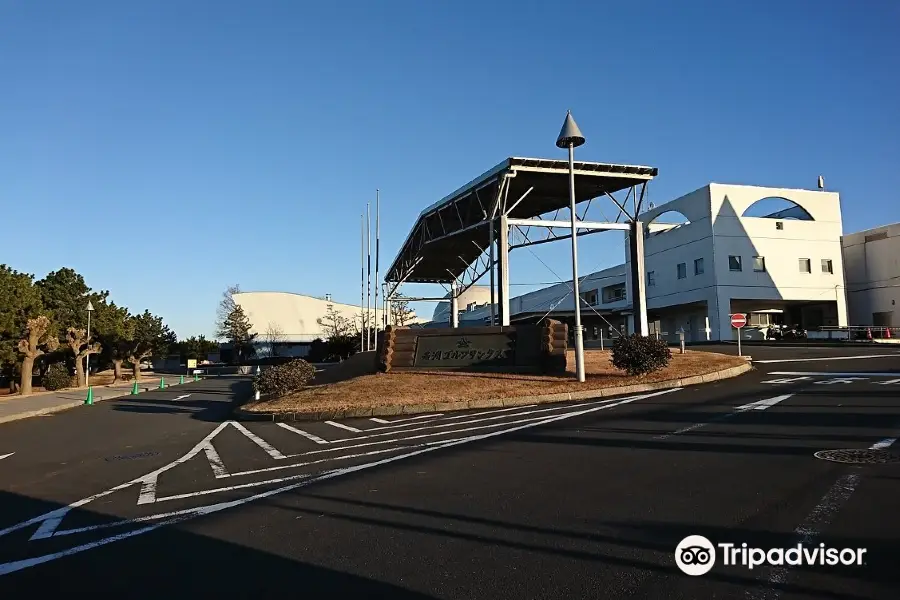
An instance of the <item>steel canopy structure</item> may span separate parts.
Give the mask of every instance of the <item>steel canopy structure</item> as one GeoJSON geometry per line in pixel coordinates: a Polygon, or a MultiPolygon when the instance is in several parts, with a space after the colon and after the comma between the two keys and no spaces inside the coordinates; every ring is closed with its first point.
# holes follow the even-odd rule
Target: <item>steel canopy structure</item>
{"type": "MultiPolygon", "coordinates": [[[[509,325],[509,249],[572,238],[572,230],[580,236],[605,230],[617,229],[629,232],[633,254],[640,254],[635,272],[641,272],[643,263],[643,228],[637,219],[645,196],[647,183],[659,173],[654,167],[587,162],[574,162],[574,189],[576,210],[586,203],[580,215],[574,215],[575,225],[573,229],[569,192],[569,161],[550,159],[511,157],[421,212],[385,276],[386,292],[384,299],[388,304],[403,283],[433,283],[449,288],[451,304],[451,326],[458,326],[457,297],[489,271],[492,319],[495,323],[495,307],[499,306],[500,325],[509,325]],[[592,202],[598,198],[609,199],[618,210],[615,220],[589,221],[585,219],[592,202]],[[568,219],[559,220],[560,213],[564,208],[568,219]],[[615,198],[615,194],[627,190],[624,198],[615,198]],[[495,270],[499,271],[499,285],[495,285],[495,270]],[[630,199],[632,204],[631,213],[627,208],[630,199]]],[[[636,309],[640,316],[640,332],[645,329],[645,306],[636,309]]]]}
{"type": "MultiPolygon", "coordinates": [[[[452,284],[460,291],[472,285],[489,270],[495,261],[482,256],[493,248],[492,239],[499,228],[499,238],[505,238],[509,227],[517,228],[524,240],[517,247],[572,237],[568,235],[556,235],[554,230],[570,227],[570,221],[556,221],[560,210],[568,208],[568,163],[564,160],[510,157],[464,186],[422,211],[385,276],[390,295],[404,282],[452,284]],[[529,236],[531,227],[546,227],[548,231],[545,237],[529,236]],[[496,226],[501,218],[508,227],[496,226]],[[552,219],[540,218],[555,212],[552,219]]],[[[615,222],[590,222],[577,220],[577,227],[586,233],[606,229],[629,230],[628,222],[618,222],[622,214],[629,215],[625,207],[630,196],[635,207],[639,207],[638,186],[642,200],[647,182],[657,176],[658,170],[652,167],[585,162],[575,162],[575,192],[577,205],[603,196],[614,202],[619,211],[615,222]],[[626,197],[621,201],[612,195],[628,189],[626,197]]]]}

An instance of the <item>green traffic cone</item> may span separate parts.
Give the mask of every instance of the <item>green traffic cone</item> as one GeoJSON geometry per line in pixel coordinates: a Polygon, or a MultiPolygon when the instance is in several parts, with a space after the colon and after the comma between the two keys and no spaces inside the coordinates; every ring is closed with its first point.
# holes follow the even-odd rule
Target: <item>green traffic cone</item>
{"type": "Polygon", "coordinates": [[[181,375],[180,377],[179,384],[184,384],[184,375],[181,375]]]}
{"type": "Polygon", "coordinates": [[[85,405],[93,405],[93,396],[92,387],[89,387],[88,389],[86,398],[84,402],[85,405]]]}
{"type": "Polygon", "coordinates": [[[136,379],[133,383],[132,389],[131,391],[131,395],[136,395],[139,393],[137,380],[136,382],[136,379]]]}
{"type": "Polygon", "coordinates": [[[164,379],[165,378],[161,377],[159,385],[159,389],[163,389],[165,388],[165,384],[164,379]]]}
{"type": "Polygon", "coordinates": [[[199,381],[199,376],[196,372],[194,375],[194,379],[192,380],[196,381],[194,382],[199,381]]]}

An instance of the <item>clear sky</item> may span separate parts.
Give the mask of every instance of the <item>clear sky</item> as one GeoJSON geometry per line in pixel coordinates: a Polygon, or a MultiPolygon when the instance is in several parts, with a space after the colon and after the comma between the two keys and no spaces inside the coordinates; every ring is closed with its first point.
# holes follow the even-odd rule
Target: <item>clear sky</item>
{"type": "MultiPolygon", "coordinates": [[[[381,188],[383,268],[391,261],[420,210],[509,156],[565,157],[554,143],[567,108],[571,109],[587,139],[578,159],[658,166],[649,196],[658,204],[711,182],[814,188],[819,174],[842,196],[844,229],[849,232],[900,220],[895,180],[900,162],[900,3],[891,0],[732,2],[585,2],[396,0],[341,2],[193,0],[0,0],[0,203],[3,221],[0,261],[39,276],[66,265],[84,274],[90,286],[109,289],[116,302],[162,315],[180,337],[210,332],[220,291],[236,282],[246,290],[284,290],[355,302],[359,295],[359,214],[381,188]]],[[[586,237],[580,251],[582,272],[612,266],[625,258],[619,233],[586,237]]],[[[515,294],[556,277],[525,249],[511,259],[515,294]]],[[[534,251],[561,276],[567,275],[565,244],[547,244],[534,251]]]]}

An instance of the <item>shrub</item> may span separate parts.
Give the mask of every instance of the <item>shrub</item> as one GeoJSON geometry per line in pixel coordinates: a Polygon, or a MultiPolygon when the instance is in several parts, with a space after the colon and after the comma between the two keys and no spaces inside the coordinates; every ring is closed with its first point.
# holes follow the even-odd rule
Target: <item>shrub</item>
{"type": "Polygon", "coordinates": [[[315,376],[315,368],[303,359],[296,359],[286,363],[268,367],[260,372],[254,379],[254,389],[262,394],[271,394],[275,396],[280,396],[303,388],[315,376]]]}
{"type": "Polygon", "coordinates": [[[42,379],[41,385],[45,390],[52,391],[70,387],[72,378],[64,362],[57,362],[50,365],[47,370],[42,379]]]}
{"type": "Polygon", "coordinates": [[[650,373],[664,368],[668,365],[671,358],[671,353],[665,341],[633,334],[629,336],[619,336],[614,342],[612,348],[612,364],[618,369],[625,371],[630,375],[641,375],[650,373]]]}
{"type": "Polygon", "coordinates": [[[320,338],[316,338],[310,345],[308,354],[306,358],[309,362],[316,363],[325,362],[328,357],[328,346],[326,342],[320,338]]]}

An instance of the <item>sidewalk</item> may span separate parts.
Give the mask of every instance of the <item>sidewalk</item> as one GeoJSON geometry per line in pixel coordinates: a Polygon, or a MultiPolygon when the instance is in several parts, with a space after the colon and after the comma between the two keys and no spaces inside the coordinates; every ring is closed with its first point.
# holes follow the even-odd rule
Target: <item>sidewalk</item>
{"type": "MultiPolygon", "coordinates": [[[[87,394],[87,388],[79,388],[50,393],[40,393],[28,396],[0,396],[0,423],[52,413],[83,405],[87,394]]],[[[93,386],[93,398],[94,402],[120,397],[131,394],[132,382],[125,382],[103,386],[93,386]]],[[[147,391],[159,388],[160,376],[142,378],[138,385],[141,392],[147,391]]],[[[169,375],[169,382],[174,382],[177,386],[178,376],[169,375]]],[[[166,388],[173,384],[167,383],[166,388]]]]}

